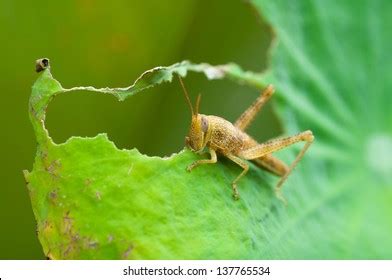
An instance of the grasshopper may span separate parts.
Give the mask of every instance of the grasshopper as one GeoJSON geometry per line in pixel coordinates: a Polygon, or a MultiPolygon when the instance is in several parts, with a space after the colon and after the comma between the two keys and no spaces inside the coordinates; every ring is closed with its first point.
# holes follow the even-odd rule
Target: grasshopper
{"type": "Polygon", "coordinates": [[[308,130],[293,136],[274,139],[260,144],[245,132],[246,129],[266,102],[270,99],[274,92],[274,86],[268,85],[261,93],[261,94],[247,110],[238,118],[234,124],[218,116],[199,114],[199,108],[201,95],[199,94],[197,98],[195,109],[194,110],[190,100],[189,95],[180,76],[178,76],[187,102],[190,108],[192,116],[189,132],[185,138],[186,146],[195,153],[200,153],[207,147],[210,155],[210,159],[203,159],[195,161],[187,167],[187,171],[191,171],[196,167],[205,164],[213,164],[217,162],[217,153],[229,159],[241,167],[243,170],[232,182],[233,199],[239,200],[239,193],[237,187],[238,181],[248,172],[249,168],[247,160],[250,160],[260,167],[280,177],[281,177],[274,190],[277,198],[286,203],[281,191],[283,184],[297,164],[302,158],[314,139],[312,131],[308,130]],[[272,153],[292,145],[301,141],[306,141],[305,145],[300,151],[291,165],[287,166],[284,162],[273,156],[272,153]]]}

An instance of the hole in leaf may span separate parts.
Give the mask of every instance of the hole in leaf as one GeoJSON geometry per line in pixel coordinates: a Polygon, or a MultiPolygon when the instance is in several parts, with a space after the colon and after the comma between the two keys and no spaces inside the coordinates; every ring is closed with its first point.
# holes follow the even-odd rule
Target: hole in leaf
{"type": "MultiPolygon", "coordinates": [[[[184,142],[190,122],[190,113],[178,82],[175,80],[171,83],[165,83],[135,95],[122,102],[110,95],[86,92],[75,92],[59,95],[52,101],[47,112],[48,116],[46,123],[49,133],[56,143],[62,143],[72,136],[84,136],[93,137],[100,133],[107,133],[109,138],[120,148],[130,149],[135,147],[141,152],[148,155],[166,156],[179,151],[184,147],[184,142]]],[[[189,73],[185,80],[193,102],[200,91],[203,96],[200,113],[220,116],[232,122],[252,103],[259,93],[254,89],[236,84],[227,80],[209,81],[202,74],[189,73]]],[[[280,132],[277,120],[268,106],[256,119],[249,130],[250,134],[260,141],[276,136],[280,132]]]]}

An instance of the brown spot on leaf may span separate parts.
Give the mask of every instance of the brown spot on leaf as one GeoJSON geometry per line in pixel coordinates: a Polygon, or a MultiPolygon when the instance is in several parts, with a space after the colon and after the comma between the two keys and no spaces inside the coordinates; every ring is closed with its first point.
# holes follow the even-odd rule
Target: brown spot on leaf
{"type": "Polygon", "coordinates": [[[108,237],[108,242],[111,243],[114,239],[113,235],[110,234],[108,237]]]}
{"type": "Polygon", "coordinates": [[[130,245],[127,249],[123,254],[123,256],[122,254],[123,259],[128,259],[128,258],[134,247],[133,245],[130,245]]]}
{"type": "Polygon", "coordinates": [[[92,184],[93,180],[91,178],[87,178],[84,183],[85,183],[86,186],[90,186],[92,184]]]}
{"type": "Polygon", "coordinates": [[[87,178],[86,180],[85,178],[83,192],[84,192],[91,186],[94,181],[93,179],[89,178],[87,178]]]}
{"type": "Polygon", "coordinates": [[[64,233],[66,234],[70,234],[71,235],[72,226],[73,220],[69,215],[70,211],[69,212],[68,210],[63,218],[64,233]]]}
{"type": "Polygon", "coordinates": [[[40,157],[44,160],[46,160],[48,156],[48,154],[46,150],[41,150],[39,151],[40,157]]]}
{"type": "Polygon", "coordinates": [[[53,190],[49,193],[49,197],[51,201],[55,201],[57,199],[58,195],[58,191],[59,190],[55,189],[53,190]]]}
{"type": "Polygon", "coordinates": [[[59,159],[58,159],[51,161],[49,165],[45,164],[45,169],[52,177],[52,178],[56,179],[60,178],[60,174],[59,170],[61,167],[61,163],[59,159]]]}
{"type": "Polygon", "coordinates": [[[87,241],[86,244],[87,242],[87,247],[90,249],[97,249],[99,245],[98,241],[93,240],[89,239],[85,240],[87,241]]]}

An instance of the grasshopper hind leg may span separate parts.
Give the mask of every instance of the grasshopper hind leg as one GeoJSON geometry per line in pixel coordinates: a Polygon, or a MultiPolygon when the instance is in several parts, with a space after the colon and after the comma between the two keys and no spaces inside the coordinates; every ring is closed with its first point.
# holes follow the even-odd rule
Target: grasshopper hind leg
{"type": "Polygon", "coordinates": [[[311,131],[308,130],[293,136],[282,138],[272,140],[265,143],[259,144],[246,150],[240,152],[239,156],[244,159],[251,160],[259,159],[260,158],[287,147],[292,145],[298,142],[304,141],[305,144],[294,160],[290,165],[284,175],[280,179],[275,188],[275,192],[278,199],[282,200],[286,204],[287,204],[281,192],[282,186],[291,172],[302,158],[307,150],[314,141],[314,137],[311,131]]]}
{"type": "Polygon", "coordinates": [[[273,155],[267,155],[262,157],[252,160],[253,164],[254,163],[259,167],[279,177],[282,177],[288,172],[289,168],[284,162],[277,158],[272,156],[273,155]]]}

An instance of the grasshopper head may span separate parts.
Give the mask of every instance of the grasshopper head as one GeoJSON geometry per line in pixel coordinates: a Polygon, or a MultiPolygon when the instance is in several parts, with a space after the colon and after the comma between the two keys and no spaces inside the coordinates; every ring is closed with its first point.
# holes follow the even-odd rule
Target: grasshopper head
{"type": "Polygon", "coordinates": [[[208,116],[198,113],[199,109],[200,99],[201,95],[198,95],[195,110],[193,108],[190,99],[183,82],[180,76],[178,76],[186,99],[191,111],[192,119],[190,129],[188,134],[185,138],[186,146],[192,150],[192,151],[199,152],[205,147],[208,141],[207,136],[207,132],[209,128],[208,116]]]}
{"type": "Polygon", "coordinates": [[[185,139],[186,145],[189,148],[193,151],[198,152],[199,152],[204,149],[208,141],[207,137],[206,137],[209,126],[209,124],[207,116],[200,114],[195,114],[197,115],[192,115],[192,120],[189,132],[185,139]]]}
{"type": "Polygon", "coordinates": [[[188,103],[190,110],[191,108],[192,119],[191,126],[189,130],[188,136],[185,137],[185,145],[190,149],[195,152],[201,152],[207,144],[208,140],[206,136],[207,136],[208,126],[208,119],[206,115],[199,114],[200,94],[197,98],[195,111],[193,110],[192,103],[190,99],[189,100],[189,95],[181,78],[181,76],[178,76],[183,90],[184,92],[185,98],[188,103]]]}

